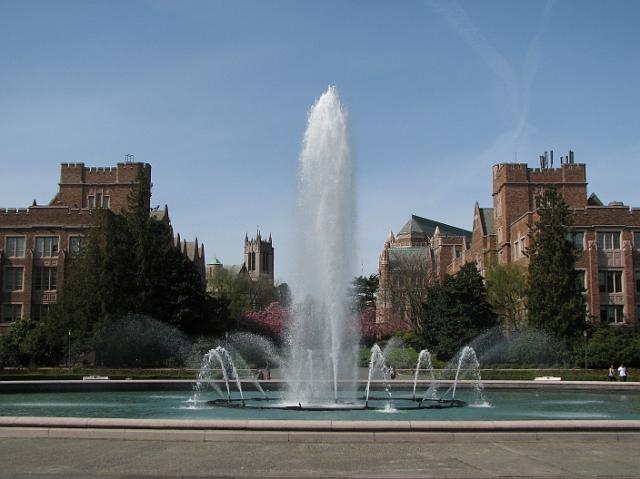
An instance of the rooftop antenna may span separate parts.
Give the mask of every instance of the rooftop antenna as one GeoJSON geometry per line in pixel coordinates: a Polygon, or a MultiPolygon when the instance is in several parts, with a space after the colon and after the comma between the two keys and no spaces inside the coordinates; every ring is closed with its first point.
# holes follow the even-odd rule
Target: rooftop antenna
{"type": "Polygon", "coordinates": [[[126,154],[124,155],[125,163],[133,163],[134,161],[134,155],[132,154],[126,154]]]}

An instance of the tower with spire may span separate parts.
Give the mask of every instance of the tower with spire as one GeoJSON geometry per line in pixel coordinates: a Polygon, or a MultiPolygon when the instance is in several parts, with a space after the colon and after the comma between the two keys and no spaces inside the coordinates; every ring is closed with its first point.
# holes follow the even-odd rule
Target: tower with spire
{"type": "Polygon", "coordinates": [[[265,280],[272,284],[274,283],[274,251],[271,234],[269,234],[268,240],[263,240],[259,229],[257,229],[255,238],[249,238],[247,233],[245,236],[244,249],[244,263],[243,267],[251,279],[255,281],[259,279],[265,280]]]}

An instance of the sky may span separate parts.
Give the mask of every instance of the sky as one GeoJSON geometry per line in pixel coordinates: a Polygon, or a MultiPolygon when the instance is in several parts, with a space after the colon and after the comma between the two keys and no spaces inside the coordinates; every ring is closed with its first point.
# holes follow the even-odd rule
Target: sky
{"type": "Polygon", "coordinates": [[[153,205],[168,205],[174,230],[184,237],[204,242],[208,262],[216,256],[226,265],[242,263],[244,233],[274,235],[276,280],[285,282],[295,268],[296,226],[294,220],[297,163],[309,109],[329,85],[335,85],[348,112],[355,171],[357,275],[376,273],[378,257],[389,230],[397,232],[412,213],[471,230],[474,203],[491,207],[491,165],[502,162],[525,162],[538,167],[538,155],[552,148],[557,159],[572,148],[577,162],[586,163],[589,186],[605,203],[616,200],[640,207],[638,184],[640,169],[640,1],[429,1],[248,1],[90,0],[64,1],[0,0],[0,207],[27,207],[33,200],[45,205],[56,193],[61,162],[82,162],[89,166],[113,166],[128,154],[152,165],[153,205]]]}

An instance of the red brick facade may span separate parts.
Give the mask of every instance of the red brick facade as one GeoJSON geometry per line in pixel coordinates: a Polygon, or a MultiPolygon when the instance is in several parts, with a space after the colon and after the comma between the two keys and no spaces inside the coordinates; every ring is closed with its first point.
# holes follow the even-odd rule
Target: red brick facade
{"type": "Polygon", "coordinates": [[[455,274],[465,262],[476,261],[483,276],[485,267],[494,257],[502,264],[514,262],[528,264],[528,258],[524,253],[529,241],[528,234],[537,217],[534,211],[536,195],[544,185],[556,185],[573,211],[574,226],[573,231],[578,246],[582,251],[577,261],[576,268],[584,273],[588,314],[596,322],[602,321],[617,324],[636,324],[640,310],[640,210],[615,201],[605,207],[595,195],[587,197],[586,165],[566,161],[558,168],[530,168],[525,164],[498,164],[493,167],[493,214],[494,233],[484,230],[477,219],[481,210],[476,203],[471,248],[447,266],[448,274],[455,274]]]}
{"type": "Polygon", "coordinates": [[[64,283],[64,268],[65,260],[86,233],[91,224],[92,211],[96,207],[104,207],[118,213],[126,206],[128,196],[140,172],[146,171],[150,189],[151,165],[139,163],[121,163],[112,168],[89,168],[80,163],[62,163],[61,168],[59,191],[49,205],[43,206],[34,205],[24,209],[0,209],[0,315],[0,333],[10,324],[11,320],[18,317],[38,319],[45,313],[49,305],[56,302],[58,293],[64,283]]]}
{"type": "MultiPolygon", "coordinates": [[[[91,219],[94,208],[101,207],[119,213],[126,207],[129,195],[133,188],[140,173],[145,172],[151,190],[151,165],[141,163],[119,163],[116,167],[96,168],[85,167],[82,163],[74,164],[62,163],[61,168],[59,191],[49,205],[43,206],[34,205],[23,209],[0,209],[0,334],[8,327],[12,319],[20,317],[38,319],[45,313],[49,305],[56,302],[58,294],[64,283],[64,266],[66,258],[74,251],[92,223],[91,219]]],[[[204,276],[204,246],[198,247],[197,241],[191,249],[191,243],[178,244],[181,250],[200,265],[204,276]]],[[[166,211],[152,211],[152,216],[169,215],[166,211]]],[[[151,201],[147,198],[147,208],[151,201]]]]}
{"type": "Polygon", "coordinates": [[[412,314],[407,304],[420,299],[431,281],[443,281],[447,271],[447,265],[460,256],[468,249],[468,245],[472,232],[413,215],[396,236],[390,231],[379,259],[379,286],[376,311],[376,322],[382,322],[404,320],[412,320],[406,316],[412,314]]]}

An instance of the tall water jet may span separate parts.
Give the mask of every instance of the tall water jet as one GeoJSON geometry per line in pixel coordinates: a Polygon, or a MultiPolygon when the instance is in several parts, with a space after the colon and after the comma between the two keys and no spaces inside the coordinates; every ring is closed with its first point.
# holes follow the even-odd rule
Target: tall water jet
{"type": "MultiPolygon", "coordinates": [[[[287,378],[289,382],[284,401],[295,403],[320,403],[338,399],[339,383],[356,381],[356,362],[359,333],[355,329],[348,306],[347,290],[354,273],[354,211],[353,170],[348,135],[347,114],[340,102],[337,89],[331,85],[310,110],[299,161],[298,181],[297,226],[298,267],[294,292],[298,304],[288,336],[289,349],[287,378]]],[[[355,399],[355,387],[351,395],[355,399]]]]}

